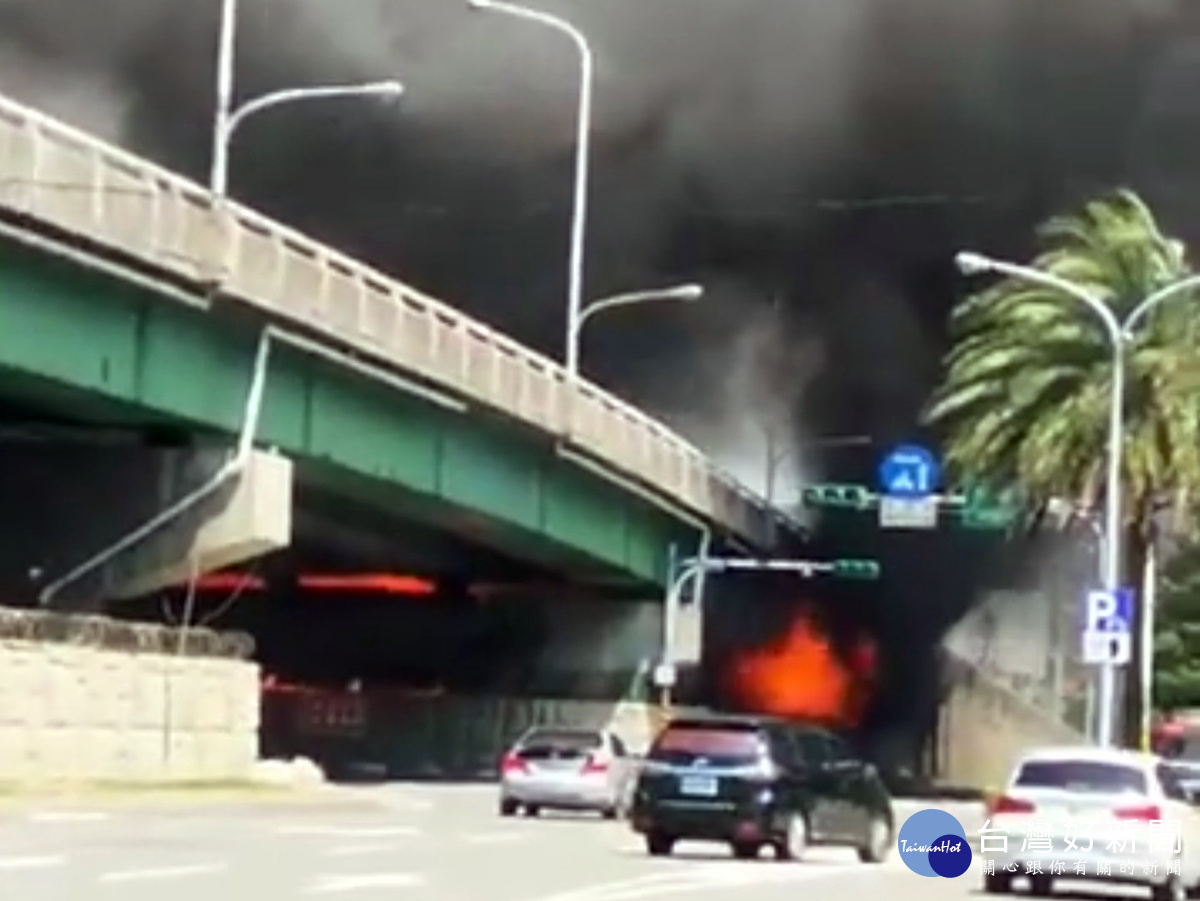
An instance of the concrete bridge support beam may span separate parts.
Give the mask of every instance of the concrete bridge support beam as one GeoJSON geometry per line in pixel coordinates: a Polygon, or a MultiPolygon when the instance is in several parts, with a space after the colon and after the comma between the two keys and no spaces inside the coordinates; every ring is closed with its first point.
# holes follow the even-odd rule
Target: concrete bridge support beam
{"type": "Polygon", "coordinates": [[[72,445],[9,445],[0,449],[0,563],[0,596],[8,603],[35,603],[44,585],[55,585],[47,604],[57,609],[94,612],[105,599],[127,598],[184,582],[194,570],[204,574],[290,545],[292,522],[292,463],[284,457],[254,451],[242,472],[137,541],[111,555],[104,552],[165,509],[194,493],[217,473],[229,457],[230,449],[161,449],[72,445]]]}

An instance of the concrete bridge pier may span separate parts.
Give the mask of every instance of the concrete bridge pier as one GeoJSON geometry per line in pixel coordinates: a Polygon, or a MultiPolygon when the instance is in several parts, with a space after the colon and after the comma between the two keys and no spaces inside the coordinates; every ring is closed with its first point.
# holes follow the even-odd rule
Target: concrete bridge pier
{"type": "Polygon", "coordinates": [[[187,581],[192,573],[212,572],[290,545],[292,527],[292,462],[285,457],[253,451],[241,471],[219,481],[215,480],[232,455],[232,448],[158,449],[133,446],[101,447],[83,444],[11,444],[0,448],[0,597],[7,603],[83,612],[97,611],[105,600],[134,597],[187,581]]]}

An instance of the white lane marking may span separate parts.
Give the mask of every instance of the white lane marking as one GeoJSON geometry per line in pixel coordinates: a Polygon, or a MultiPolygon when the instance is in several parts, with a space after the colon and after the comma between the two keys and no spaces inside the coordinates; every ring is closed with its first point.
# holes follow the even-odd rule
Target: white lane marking
{"type": "Polygon", "coordinates": [[[499,832],[468,833],[461,835],[462,840],[470,844],[482,845],[495,844],[504,844],[525,841],[532,837],[530,833],[518,833],[510,831],[499,832]]]}
{"type": "Polygon", "coordinates": [[[110,814],[100,812],[78,811],[42,811],[30,815],[29,819],[33,822],[50,824],[55,823],[80,823],[105,821],[111,818],[110,814]]]}
{"type": "Polygon", "coordinates": [[[593,884],[543,897],[538,901],[583,901],[583,899],[594,899],[607,898],[611,895],[620,896],[624,891],[636,890],[642,887],[651,887],[663,883],[676,883],[690,871],[691,867],[673,867],[670,871],[657,873],[606,883],[593,884]]]}
{"type": "Polygon", "coordinates": [[[809,865],[747,866],[745,862],[705,861],[698,865],[616,882],[593,884],[569,891],[540,898],[535,901],[636,901],[686,893],[701,892],[762,885],[802,883],[831,877],[874,872],[871,868],[851,865],[809,865]]]}
{"type": "Polygon", "coordinates": [[[22,870],[50,868],[64,865],[66,861],[66,856],[57,856],[0,857],[0,872],[22,870]]]}
{"type": "Polygon", "coordinates": [[[294,825],[280,827],[278,833],[282,835],[331,838],[351,838],[370,839],[411,837],[420,833],[415,827],[402,826],[398,827],[340,827],[324,825],[294,825]]]}
{"type": "Polygon", "coordinates": [[[223,863],[212,863],[208,864],[188,865],[162,868],[151,868],[105,873],[98,878],[99,883],[123,883],[158,880],[163,880],[218,873],[227,870],[227,865],[223,863]]]}
{"type": "Polygon", "coordinates": [[[377,873],[373,874],[364,874],[322,875],[306,890],[306,894],[324,894],[383,889],[416,887],[425,883],[424,878],[419,875],[410,873],[377,873]]]}
{"type": "Polygon", "coordinates": [[[345,845],[333,847],[325,853],[329,856],[339,857],[346,856],[357,856],[396,850],[400,846],[394,842],[377,842],[352,845],[345,845]]]}

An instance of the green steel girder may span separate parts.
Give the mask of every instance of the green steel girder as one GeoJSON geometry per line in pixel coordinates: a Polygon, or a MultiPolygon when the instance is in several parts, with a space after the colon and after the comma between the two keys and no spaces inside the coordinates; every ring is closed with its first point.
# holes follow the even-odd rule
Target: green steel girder
{"type": "MultiPolygon", "coordinates": [[[[339,474],[337,483],[402,515],[417,515],[479,537],[488,532],[498,546],[526,553],[538,562],[555,561],[566,569],[596,567],[605,574],[657,586],[665,581],[668,549],[674,542],[690,549],[697,541],[695,530],[647,502],[555,456],[548,440],[480,415],[451,411],[286,345],[275,344],[270,361],[258,438],[296,459],[302,479],[306,468],[339,474]]],[[[58,407],[76,406],[94,420],[156,422],[230,435],[240,427],[258,326],[194,309],[145,289],[24,248],[0,244],[0,391],[58,407]]]]}

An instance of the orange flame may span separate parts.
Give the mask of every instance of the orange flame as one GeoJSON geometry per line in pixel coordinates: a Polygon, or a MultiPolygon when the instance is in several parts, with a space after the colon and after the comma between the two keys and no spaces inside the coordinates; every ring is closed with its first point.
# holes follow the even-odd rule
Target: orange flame
{"type": "Polygon", "coordinates": [[[432,581],[414,576],[400,575],[385,573],[363,573],[346,575],[301,575],[298,581],[300,588],[311,591],[354,592],[418,596],[429,596],[436,593],[437,587],[432,581]]]}
{"type": "Polygon", "coordinates": [[[871,639],[862,637],[847,651],[840,650],[822,630],[812,612],[806,610],[801,612],[777,642],[767,647],[744,653],[734,664],[730,673],[731,689],[740,703],[760,713],[819,722],[837,728],[852,728],[858,725],[865,710],[874,680],[877,647],[871,639]]]}
{"type": "MultiPolygon", "coordinates": [[[[437,587],[433,581],[414,576],[385,573],[330,574],[302,574],[297,582],[302,590],[316,592],[349,593],[374,593],[420,597],[429,597],[436,593],[437,587]]],[[[263,579],[253,575],[234,572],[219,572],[205,575],[197,579],[196,588],[201,591],[264,591],[267,586],[263,579]]]]}
{"type": "Polygon", "coordinates": [[[200,576],[196,581],[195,588],[200,591],[206,591],[223,592],[227,591],[254,592],[265,590],[267,584],[260,578],[250,574],[234,572],[217,572],[200,576]]]}

